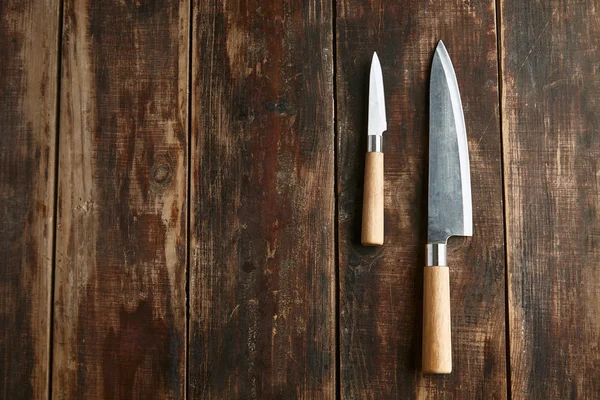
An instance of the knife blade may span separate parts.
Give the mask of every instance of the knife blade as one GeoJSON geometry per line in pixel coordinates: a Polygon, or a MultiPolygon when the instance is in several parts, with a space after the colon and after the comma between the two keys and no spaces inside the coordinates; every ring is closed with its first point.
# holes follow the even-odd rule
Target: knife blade
{"type": "Polygon", "coordinates": [[[382,245],[384,241],[384,159],[382,149],[382,135],[387,128],[383,80],[381,66],[376,52],[374,52],[371,65],[369,87],[368,130],[368,152],[366,153],[363,200],[363,211],[361,241],[363,245],[372,246],[382,245]]]}
{"type": "Polygon", "coordinates": [[[439,41],[433,58],[430,79],[429,155],[428,218],[427,263],[424,273],[424,311],[422,361],[423,372],[443,374],[451,372],[452,366],[449,279],[449,271],[446,261],[446,246],[448,238],[452,236],[472,236],[472,210],[469,159],[465,123],[458,85],[453,66],[443,42],[439,41]]]}

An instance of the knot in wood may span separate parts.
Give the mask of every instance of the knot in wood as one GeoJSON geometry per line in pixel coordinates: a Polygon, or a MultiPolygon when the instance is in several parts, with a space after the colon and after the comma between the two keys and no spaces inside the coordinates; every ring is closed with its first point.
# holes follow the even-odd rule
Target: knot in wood
{"type": "Polygon", "coordinates": [[[162,163],[156,164],[152,167],[151,172],[151,178],[152,186],[159,188],[163,188],[168,185],[171,181],[173,176],[173,171],[172,166],[168,163],[162,163]]]}

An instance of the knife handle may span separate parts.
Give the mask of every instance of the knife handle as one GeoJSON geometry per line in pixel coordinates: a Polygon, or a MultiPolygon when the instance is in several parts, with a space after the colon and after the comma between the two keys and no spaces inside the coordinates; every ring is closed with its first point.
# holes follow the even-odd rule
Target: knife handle
{"type": "Polygon", "coordinates": [[[361,244],[368,246],[376,246],[384,244],[384,154],[381,152],[367,152],[365,166],[363,204],[362,223],[361,244]]]}
{"type": "Polygon", "coordinates": [[[450,300],[449,281],[449,268],[444,266],[426,266],[424,270],[423,331],[422,358],[422,369],[424,373],[433,374],[449,374],[452,369],[451,338],[450,300]]]}

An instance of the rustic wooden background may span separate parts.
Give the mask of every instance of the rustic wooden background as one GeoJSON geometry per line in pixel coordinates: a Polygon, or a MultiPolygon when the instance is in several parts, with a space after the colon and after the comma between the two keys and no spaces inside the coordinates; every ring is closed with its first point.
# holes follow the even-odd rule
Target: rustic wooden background
{"type": "Polygon", "coordinates": [[[406,1],[284,0],[259,2],[207,0],[5,0],[0,7],[0,399],[279,399],[515,398],[526,399],[600,399],[600,1],[467,0],[446,2],[406,1]],[[443,39],[453,60],[462,95],[471,158],[475,236],[450,240],[454,372],[448,376],[423,376],[419,371],[425,233],[429,66],[436,41],[443,39]],[[376,249],[359,245],[369,65],[373,50],[382,60],[388,112],[388,131],[385,135],[386,245],[376,249]]]}

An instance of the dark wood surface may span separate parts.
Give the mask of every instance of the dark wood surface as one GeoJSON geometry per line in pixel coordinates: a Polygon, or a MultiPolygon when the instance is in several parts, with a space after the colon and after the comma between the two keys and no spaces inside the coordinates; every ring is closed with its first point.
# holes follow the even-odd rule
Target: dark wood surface
{"type": "Polygon", "coordinates": [[[345,1],[338,3],[337,36],[338,196],[339,230],[341,397],[350,399],[418,398],[506,398],[505,301],[505,277],[501,163],[494,4],[490,1],[472,1],[467,4],[386,1],[373,3],[345,1]],[[426,240],[429,71],[434,49],[440,39],[444,40],[455,67],[465,114],[472,177],[474,232],[473,238],[451,238],[448,250],[451,292],[453,371],[448,377],[420,375],[423,273],[426,240]],[[385,245],[377,248],[362,247],[360,243],[361,206],[367,119],[368,77],[371,55],[376,50],[383,68],[389,130],[383,136],[385,161],[385,245]]]}
{"type": "Polygon", "coordinates": [[[600,243],[598,154],[600,2],[589,0],[563,1],[470,0],[461,2],[285,0],[279,2],[38,0],[0,2],[0,342],[0,399],[66,399],[301,398],[394,399],[398,398],[591,399],[600,397],[600,243]],[[423,268],[425,264],[429,69],[435,45],[442,38],[454,63],[464,109],[472,170],[474,237],[451,239],[449,245],[454,371],[450,376],[423,376],[420,371],[423,268]],[[385,246],[375,249],[359,245],[367,117],[368,72],[373,51],[377,51],[383,67],[388,123],[385,135],[385,246]]]}
{"type": "Polygon", "coordinates": [[[229,399],[313,398],[326,399],[335,398],[335,313],[333,55],[331,2],[325,1],[285,1],[261,5],[215,1],[195,2],[194,19],[191,182],[189,395],[193,398],[229,399]]]}
{"type": "Polygon", "coordinates": [[[0,116],[0,398],[28,399],[45,397],[48,393],[49,377],[51,310],[51,290],[52,284],[55,175],[58,49],[59,41],[59,1],[48,0],[36,2],[0,1],[0,116]]]}
{"type": "Polygon", "coordinates": [[[122,399],[183,398],[185,394],[186,352],[187,174],[188,134],[189,2],[174,0],[162,3],[93,1],[64,2],[60,112],[57,236],[55,276],[52,397],[59,399],[122,399]]]}
{"type": "Polygon", "coordinates": [[[559,399],[572,398],[592,399],[600,397],[600,223],[600,64],[600,3],[591,1],[520,2],[503,0],[501,6],[502,28],[503,110],[508,269],[511,382],[513,398],[559,399]]]}

